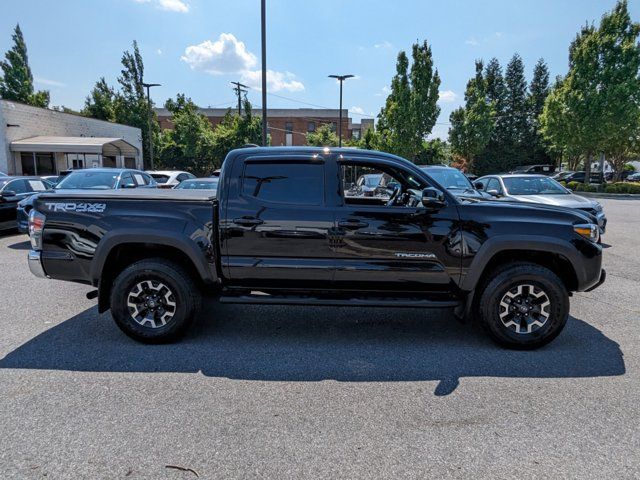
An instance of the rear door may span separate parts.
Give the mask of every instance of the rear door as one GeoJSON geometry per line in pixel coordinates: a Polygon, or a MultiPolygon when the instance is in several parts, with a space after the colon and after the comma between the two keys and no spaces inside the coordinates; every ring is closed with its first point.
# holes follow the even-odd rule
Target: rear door
{"type": "Polygon", "coordinates": [[[223,268],[233,284],[274,288],[303,288],[326,287],[333,275],[333,254],[329,242],[329,234],[333,226],[333,211],[325,205],[325,161],[320,156],[298,156],[238,158],[230,166],[231,172],[225,172],[226,190],[222,205],[222,217],[220,221],[223,268]]]}

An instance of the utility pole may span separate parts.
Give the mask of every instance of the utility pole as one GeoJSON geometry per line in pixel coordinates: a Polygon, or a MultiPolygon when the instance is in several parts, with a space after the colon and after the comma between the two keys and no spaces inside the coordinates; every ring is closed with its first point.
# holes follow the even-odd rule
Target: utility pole
{"type": "Polygon", "coordinates": [[[148,131],[149,153],[150,159],[149,159],[151,170],[155,169],[154,168],[154,155],[153,150],[152,127],[152,119],[153,119],[151,103],[150,94],[150,88],[152,87],[161,86],[161,84],[153,83],[144,83],[143,81],[142,86],[146,88],[147,93],[148,109],[148,131]]]}
{"type": "Polygon", "coordinates": [[[328,78],[334,78],[338,80],[340,85],[339,102],[339,122],[338,126],[339,148],[342,144],[342,103],[343,83],[346,79],[354,77],[354,75],[348,74],[346,75],[329,75],[328,78]]]}
{"type": "Polygon", "coordinates": [[[266,0],[261,0],[261,46],[262,68],[262,145],[267,147],[267,89],[267,78],[266,55],[266,0]]]}
{"type": "Polygon", "coordinates": [[[241,82],[229,82],[233,85],[235,85],[234,89],[232,89],[236,92],[238,99],[238,115],[241,116],[241,109],[242,101],[241,103],[242,93],[246,94],[248,90],[247,90],[249,87],[240,83],[241,82]]]}

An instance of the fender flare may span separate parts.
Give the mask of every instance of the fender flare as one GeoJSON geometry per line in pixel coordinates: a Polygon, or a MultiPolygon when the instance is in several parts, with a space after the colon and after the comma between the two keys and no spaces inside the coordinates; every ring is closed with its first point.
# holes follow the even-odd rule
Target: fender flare
{"type": "Polygon", "coordinates": [[[527,235],[501,235],[489,239],[482,246],[475,256],[460,287],[463,291],[471,291],[475,289],[480,278],[488,264],[495,255],[505,250],[518,251],[533,251],[561,255],[570,262],[574,270],[579,284],[582,284],[587,275],[586,271],[582,267],[582,254],[568,241],[549,236],[527,235]]]}
{"type": "Polygon", "coordinates": [[[189,257],[200,277],[205,283],[212,283],[218,280],[215,270],[211,268],[204,253],[191,238],[176,232],[163,232],[159,234],[157,230],[135,229],[128,228],[125,230],[114,230],[107,233],[100,241],[96,249],[94,258],[91,264],[90,275],[93,285],[98,285],[103,272],[105,263],[110,253],[117,247],[125,244],[138,243],[144,243],[177,248],[189,257]]]}

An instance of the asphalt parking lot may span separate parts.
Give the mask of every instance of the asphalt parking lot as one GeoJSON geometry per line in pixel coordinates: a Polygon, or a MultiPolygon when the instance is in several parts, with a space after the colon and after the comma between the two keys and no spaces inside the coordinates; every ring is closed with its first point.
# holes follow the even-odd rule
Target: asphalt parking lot
{"type": "Polygon", "coordinates": [[[564,332],[551,344],[535,352],[513,352],[494,347],[477,326],[458,323],[446,313],[416,310],[238,306],[207,304],[200,322],[179,345],[142,346],[122,335],[108,314],[98,315],[95,302],[84,298],[90,287],[32,277],[26,264],[27,236],[3,235],[0,245],[0,478],[117,478],[196,479],[195,472],[165,467],[170,465],[193,469],[202,478],[638,478],[640,474],[640,241],[640,201],[602,200],[610,222],[604,240],[608,281],[594,292],[576,294],[572,299],[571,318],[564,332]]]}

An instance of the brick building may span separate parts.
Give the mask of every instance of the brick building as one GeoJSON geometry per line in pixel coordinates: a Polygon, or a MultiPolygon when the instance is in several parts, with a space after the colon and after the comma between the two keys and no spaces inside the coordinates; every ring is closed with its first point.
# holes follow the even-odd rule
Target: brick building
{"type": "MultiPolygon", "coordinates": [[[[271,138],[271,146],[301,146],[306,145],[306,133],[315,131],[321,124],[329,124],[338,132],[339,109],[314,109],[310,108],[290,109],[268,109],[268,132],[271,138]]],[[[364,134],[362,127],[370,128],[373,124],[373,119],[363,119],[360,124],[353,124],[348,116],[348,109],[343,109],[342,123],[343,139],[349,139],[353,136],[357,138],[364,134]]],[[[200,113],[207,117],[214,127],[221,122],[228,109],[224,108],[200,108],[200,113]]],[[[169,129],[173,127],[171,120],[171,112],[163,108],[155,108],[162,129],[169,129]]],[[[261,109],[257,106],[253,111],[256,115],[260,115],[261,109]]]]}
{"type": "Polygon", "coordinates": [[[137,128],[43,108],[39,108],[8,100],[0,100],[0,172],[16,175],[56,175],[61,171],[73,168],[116,167],[143,168],[141,131],[137,128]]]}

